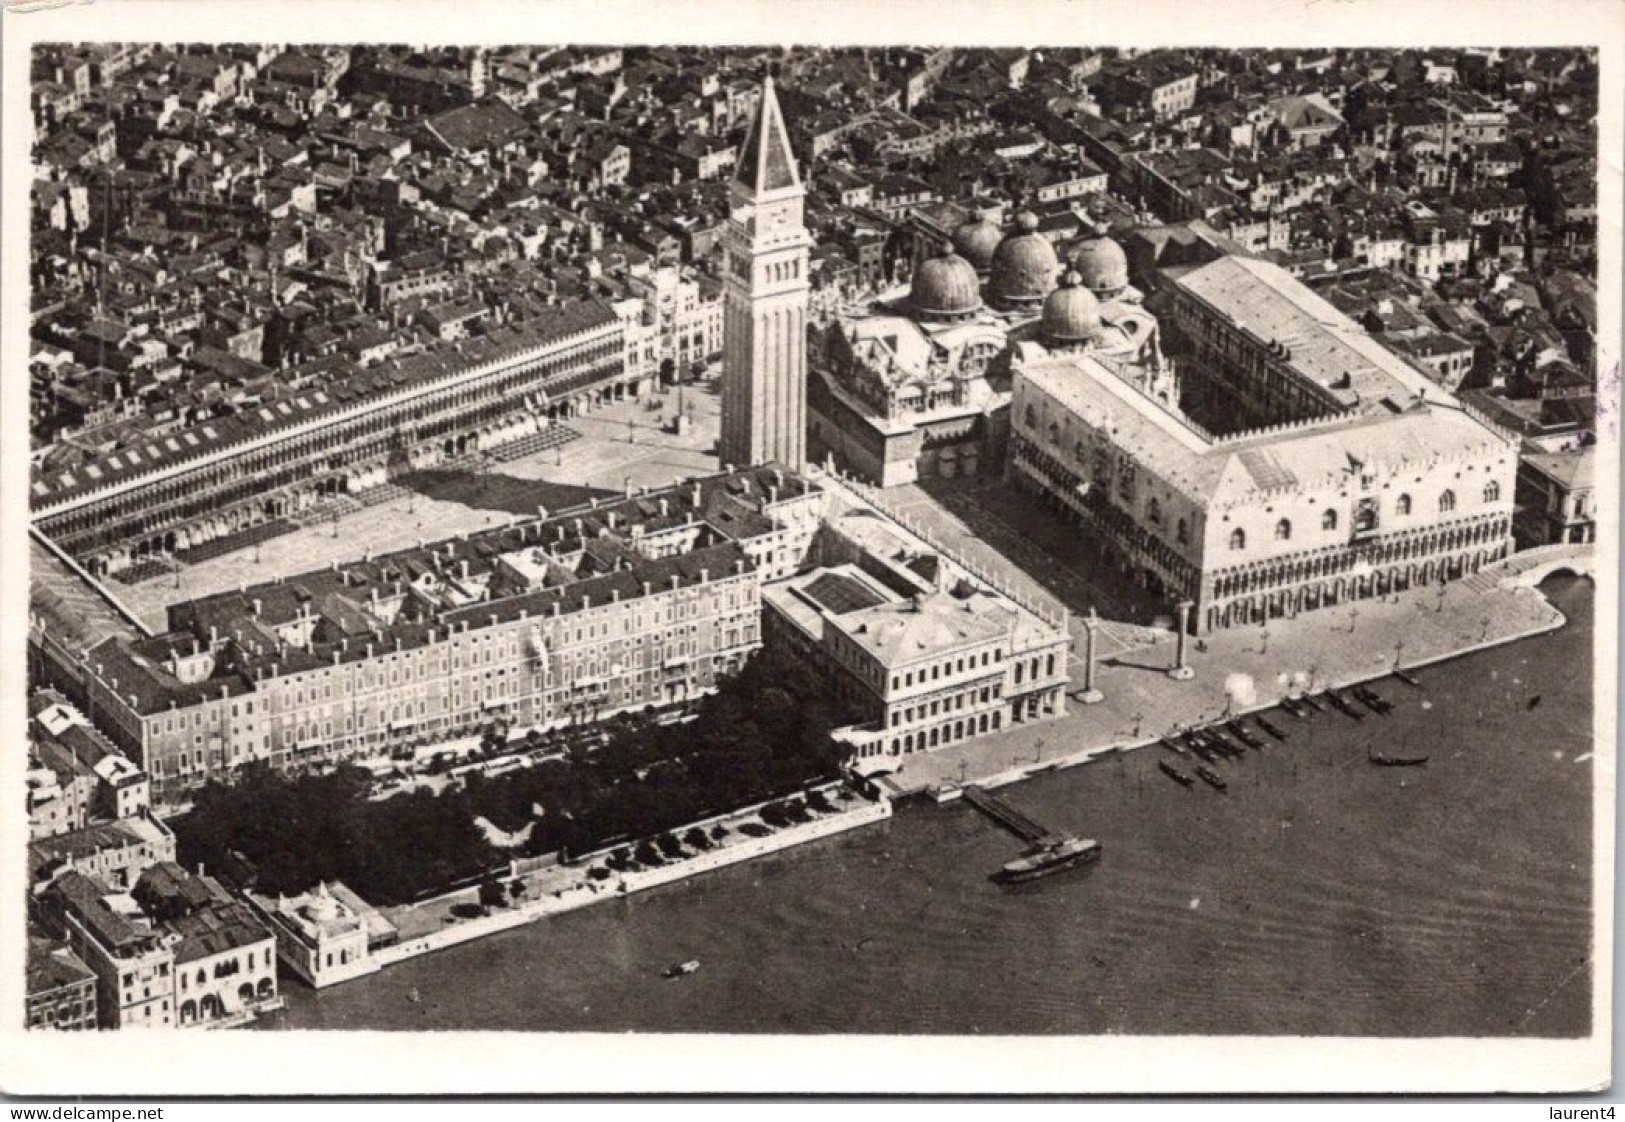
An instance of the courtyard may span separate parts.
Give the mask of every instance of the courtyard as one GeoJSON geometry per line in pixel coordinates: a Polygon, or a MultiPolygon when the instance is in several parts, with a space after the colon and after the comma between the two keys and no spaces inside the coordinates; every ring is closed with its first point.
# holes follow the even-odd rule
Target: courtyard
{"type": "Polygon", "coordinates": [[[655,488],[719,470],[714,448],[720,413],[720,397],[713,386],[693,384],[663,389],[647,399],[618,402],[566,423],[577,435],[567,443],[504,462],[488,456],[463,464],[415,472],[392,480],[388,499],[208,560],[182,566],[127,587],[116,586],[117,595],[154,631],[164,631],[168,605],[251,585],[289,577],[340,562],[499,526],[518,518],[534,517],[541,507],[553,512],[640,487],[655,488]],[[689,420],[681,434],[669,430],[680,410],[689,420]]]}

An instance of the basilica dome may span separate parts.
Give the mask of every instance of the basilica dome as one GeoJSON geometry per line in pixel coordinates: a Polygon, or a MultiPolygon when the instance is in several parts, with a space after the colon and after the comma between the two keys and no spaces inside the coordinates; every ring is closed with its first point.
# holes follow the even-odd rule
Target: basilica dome
{"type": "Polygon", "coordinates": [[[952,246],[944,243],[936,256],[927,259],[921,263],[912,281],[909,300],[910,308],[919,316],[931,318],[951,318],[970,315],[981,308],[980,284],[976,271],[970,262],[954,252],[952,246]]]}
{"type": "Polygon", "coordinates": [[[1093,340],[1102,331],[1099,303],[1075,270],[1068,273],[1061,286],[1053,291],[1044,302],[1041,321],[1041,336],[1046,343],[1057,346],[1075,346],[1093,340]]]}
{"type": "Polygon", "coordinates": [[[1056,251],[1048,239],[1038,232],[1038,219],[1032,213],[1024,211],[1016,219],[1018,232],[1002,240],[994,254],[990,268],[990,296],[1001,306],[1019,308],[1036,308],[1053,289],[1060,266],[1056,251]]]}
{"type": "Polygon", "coordinates": [[[1002,229],[984,217],[961,224],[953,231],[952,238],[954,250],[974,267],[978,273],[985,274],[989,269],[994,255],[1003,237],[1002,229]]]}
{"type": "Polygon", "coordinates": [[[1120,245],[1110,237],[1102,234],[1086,238],[1075,244],[1069,255],[1072,266],[1080,275],[1083,285],[1090,290],[1100,299],[1110,299],[1120,294],[1129,284],[1126,255],[1120,245]]]}

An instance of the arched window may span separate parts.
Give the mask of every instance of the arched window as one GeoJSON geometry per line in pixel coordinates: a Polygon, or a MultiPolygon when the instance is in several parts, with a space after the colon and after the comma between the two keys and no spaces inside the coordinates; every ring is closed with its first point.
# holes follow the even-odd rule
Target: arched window
{"type": "Polygon", "coordinates": [[[1277,522],[1275,529],[1275,536],[1276,540],[1290,540],[1292,529],[1290,521],[1284,518],[1277,522]]]}
{"type": "Polygon", "coordinates": [[[1243,529],[1238,528],[1233,530],[1230,536],[1230,548],[1233,550],[1240,550],[1245,548],[1246,542],[1246,536],[1243,529]]]}
{"type": "Polygon", "coordinates": [[[1087,459],[1087,449],[1084,441],[1080,439],[1075,443],[1074,454],[1075,459],[1081,464],[1087,459]]]}
{"type": "Polygon", "coordinates": [[[1148,519],[1152,524],[1160,526],[1162,523],[1162,517],[1160,505],[1157,499],[1153,497],[1148,501],[1147,514],[1148,519]]]}
{"type": "Polygon", "coordinates": [[[1338,526],[1338,516],[1335,510],[1329,509],[1323,514],[1322,521],[1322,526],[1323,530],[1336,530],[1338,526]]]}
{"type": "Polygon", "coordinates": [[[1185,518],[1180,518],[1177,523],[1176,528],[1176,539],[1179,544],[1186,544],[1188,541],[1188,526],[1185,518]]]}
{"type": "Polygon", "coordinates": [[[1483,494],[1485,503],[1492,503],[1498,501],[1500,496],[1500,490],[1498,482],[1492,481],[1485,485],[1483,494]]]}
{"type": "Polygon", "coordinates": [[[1038,422],[1036,410],[1032,404],[1028,403],[1025,408],[1024,417],[1025,425],[1029,428],[1036,428],[1038,422]]]}
{"type": "Polygon", "coordinates": [[[1453,491],[1447,490],[1440,495],[1438,502],[1439,512],[1444,513],[1454,511],[1456,504],[1456,498],[1453,491]]]}
{"type": "Polygon", "coordinates": [[[1408,494],[1401,494],[1398,498],[1396,504],[1396,513],[1399,515],[1410,515],[1412,506],[1411,499],[1408,494]]]}
{"type": "Polygon", "coordinates": [[[1060,424],[1051,422],[1048,431],[1049,443],[1058,445],[1060,442],[1060,424]]]}

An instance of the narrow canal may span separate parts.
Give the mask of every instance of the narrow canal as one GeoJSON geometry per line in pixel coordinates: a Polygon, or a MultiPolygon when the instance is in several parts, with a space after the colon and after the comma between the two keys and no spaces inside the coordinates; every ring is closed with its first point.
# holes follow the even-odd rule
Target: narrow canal
{"type": "Polygon", "coordinates": [[[1020,845],[967,805],[907,804],[890,823],[435,954],[319,994],[289,981],[289,1009],[266,1028],[801,1032],[1581,1035],[1590,1027],[1592,585],[1557,577],[1544,589],[1572,622],[1557,632],[1421,671],[1422,691],[1389,679],[1376,685],[1397,711],[1357,723],[1332,711],[1303,720],[1270,714],[1292,739],[1223,765],[1229,791],[1178,787],[1158,771],[1156,749],[1006,787],[1001,795],[1045,825],[1102,840],[1100,863],[1013,888],[987,879],[1020,845]],[[1425,768],[1380,768],[1367,763],[1367,748],[1431,756],[1425,768]],[[690,957],[703,962],[698,974],[667,982],[661,970],[690,957]]]}

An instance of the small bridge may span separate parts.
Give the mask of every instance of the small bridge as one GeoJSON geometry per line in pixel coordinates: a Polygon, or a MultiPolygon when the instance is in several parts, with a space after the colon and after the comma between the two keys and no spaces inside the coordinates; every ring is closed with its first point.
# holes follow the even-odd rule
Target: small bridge
{"type": "Polygon", "coordinates": [[[1594,543],[1564,543],[1537,547],[1514,554],[1503,563],[1500,583],[1503,587],[1518,586],[1535,587],[1548,576],[1559,573],[1595,578],[1596,552],[1594,543]]]}

